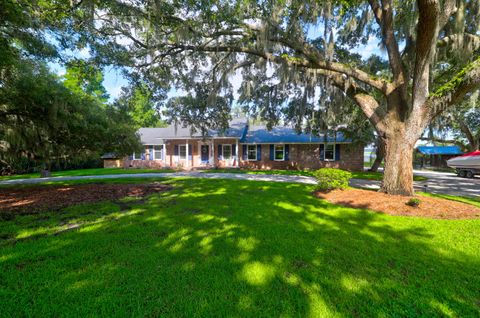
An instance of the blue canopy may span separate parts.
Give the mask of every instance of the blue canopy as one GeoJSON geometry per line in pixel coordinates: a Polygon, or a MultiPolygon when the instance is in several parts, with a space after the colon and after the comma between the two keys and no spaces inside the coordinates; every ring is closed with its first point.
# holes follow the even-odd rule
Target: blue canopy
{"type": "Polygon", "coordinates": [[[463,154],[463,153],[458,146],[419,146],[417,148],[420,153],[428,155],[459,155],[463,154]]]}

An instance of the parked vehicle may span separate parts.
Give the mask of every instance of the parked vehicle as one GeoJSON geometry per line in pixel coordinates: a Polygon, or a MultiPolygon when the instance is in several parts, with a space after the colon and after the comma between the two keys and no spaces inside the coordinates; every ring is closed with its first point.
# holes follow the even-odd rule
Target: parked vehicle
{"type": "Polygon", "coordinates": [[[480,174],[480,151],[475,151],[447,160],[447,165],[452,168],[456,169],[458,176],[465,178],[472,178],[476,175],[480,174]]]}

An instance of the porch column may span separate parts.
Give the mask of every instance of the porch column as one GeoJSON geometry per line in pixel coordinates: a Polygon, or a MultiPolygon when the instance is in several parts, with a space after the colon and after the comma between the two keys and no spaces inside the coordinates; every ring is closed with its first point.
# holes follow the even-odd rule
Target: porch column
{"type": "Polygon", "coordinates": [[[215,156],[214,141],[212,138],[211,145],[211,156],[212,160],[211,161],[211,165],[214,166],[215,164],[215,156]]]}
{"type": "Polygon", "coordinates": [[[189,165],[189,147],[188,140],[186,140],[186,167],[189,167],[190,163],[189,165]]]}
{"type": "Polygon", "coordinates": [[[239,143],[237,138],[236,143],[236,166],[239,167],[239,157],[240,159],[239,152],[239,143]]]}

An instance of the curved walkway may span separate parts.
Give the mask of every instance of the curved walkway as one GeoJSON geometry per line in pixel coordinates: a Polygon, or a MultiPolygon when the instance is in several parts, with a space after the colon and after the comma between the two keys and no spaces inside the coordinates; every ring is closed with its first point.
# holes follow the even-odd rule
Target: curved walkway
{"type": "MultiPolygon", "coordinates": [[[[255,181],[288,182],[310,184],[316,184],[314,177],[289,175],[269,175],[251,174],[229,173],[208,173],[196,171],[189,172],[159,173],[123,174],[80,176],[69,176],[42,178],[19,179],[0,181],[0,185],[33,184],[56,181],[65,181],[89,179],[139,178],[163,177],[168,178],[191,177],[214,179],[255,180],[255,181]]],[[[429,178],[427,181],[414,182],[415,189],[434,193],[464,196],[480,197],[480,178],[468,179],[456,177],[453,173],[423,172],[417,172],[414,174],[423,175],[429,178]]],[[[350,185],[354,187],[376,189],[380,188],[380,181],[356,179],[352,179],[350,185]]]]}

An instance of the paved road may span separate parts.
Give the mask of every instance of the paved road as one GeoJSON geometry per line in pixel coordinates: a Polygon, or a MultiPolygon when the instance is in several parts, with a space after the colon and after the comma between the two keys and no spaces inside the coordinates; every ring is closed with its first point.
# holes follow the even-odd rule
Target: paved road
{"type": "MultiPolygon", "coordinates": [[[[32,184],[53,181],[65,181],[87,179],[106,179],[127,177],[132,178],[165,177],[197,177],[213,179],[222,179],[253,180],[261,181],[290,182],[310,184],[315,184],[315,179],[311,177],[286,175],[262,175],[229,173],[215,173],[193,172],[179,172],[175,173],[153,173],[131,174],[107,175],[83,176],[57,177],[43,178],[21,179],[0,181],[0,185],[13,184],[32,184]]],[[[428,181],[416,182],[414,184],[416,190],[425,190],[425,184],[428,192],[456,195],[480,197],[480,178],[468,179],[460,178],[452,173],[448,173],[425,171],[417,171],[416,169],[415,174],[427,177],[428,181]]],[[[378,189],[380,185],[379,181],[352,179],[350,184],[355,187],[378,189]]]]}

